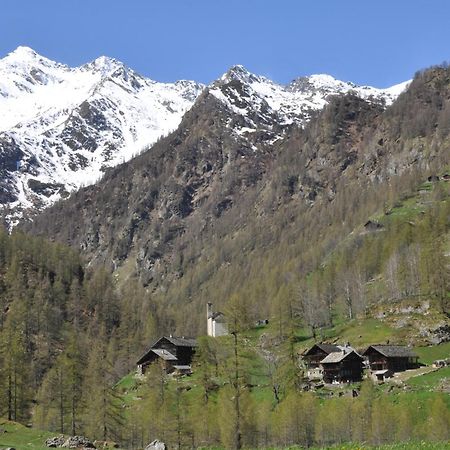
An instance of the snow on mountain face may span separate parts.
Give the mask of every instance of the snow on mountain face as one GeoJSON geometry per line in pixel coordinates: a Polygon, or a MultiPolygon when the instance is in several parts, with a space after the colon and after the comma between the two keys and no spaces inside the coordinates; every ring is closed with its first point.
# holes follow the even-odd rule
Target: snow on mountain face
{"type": "MultiPolygon", "coordinates": [[[[184,114],[192,105],[206,86],[190,81],[179,81],[175,83],[159,83],[143,77],[113,58],[101,57],[80,67],[72,68],[43,57],[27,47],[19,47],[0,61],[0,212],[11,227],[25,214],[39,211],[84,185],[92,184],[102,176],[105,170],[130,159],[178,126],[184,114]]],[[[342,94],[353,91],[365,99],[383,100],[389,105],[407,87],[406,83],[385,90],[345,83],[327,75],[314,75],[297,79],[285,87],[263,77],[254,75],[241,66],[235,66],[207,88],[210,94],[220,100],[231,113],[227,125],[232,133],[246,145],[246,139],[257,130],[267,130],[266,139],[269,144],[279,138],[289,124],[305,124],[314,112],[324,107],[329,96],[342,94]],[[238,121],[232,119],[232,115],[240,117],[238,121]]]]}
{"type": "Polygon", "coordinates": [[[5,218],[13,225],[27,208],[38,210],[50,205],[70,192],[99,179],[106,168],[114,166],[131,158],[177,127],[183,115],[192,105],[205,86],[191,81],[181,81],[174,83],[158,83],[141,76],[114,59],[102,57],[75,69],[48,60],[27,47],[20,47],[0,61],[0,205],[12,212],[5,218]]]}
{"type": "Polygon", "coordinates": [[[358,86],[352,83],[337,80],[328,75],[313,75],[296,79],[287,86],[279,85],[264,77],[253,75],[241,66],[234,66],[216,82],[210,87],[210,93],[220,100],[233,112],[246,117],[246,125],[239,129],[233,130],[238,134],[253,132],[264,123],[270,124],[287,125],[294,124],[303,125],[311,118],[312,113],[323,108],[328,103],[327,98],[333,95],[341,95],[352,91],[362,98],[375,101],[384,101],[386,105],[390,105],[403,90],[407,88],[409,81],[386,89],[379,89],[368,86],[358,86]],[[254,120],[256,112],[259,120],[254,120]]]}

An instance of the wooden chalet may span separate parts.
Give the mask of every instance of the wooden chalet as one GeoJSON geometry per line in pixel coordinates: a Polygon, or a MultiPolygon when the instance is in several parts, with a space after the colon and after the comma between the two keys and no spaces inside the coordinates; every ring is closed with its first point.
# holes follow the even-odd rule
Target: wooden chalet
{"type": "Polygon", "coordinates": [[[392,345],[371,345],[364,351],[363,355],[368,359],[369,365],[371,371],[380,373],[379,371],[399,372],[418,367],[418,356],[414,353],[412,349],[406,346],[392,345]]]}
{"type": "Polygon", "coordinates": [[[319,344],[314,344],[311,348],[302,354],[302,359],[304,360],[307,370],[306,374],[309,380],[317,380],[322,379],[323,373],[323,369],[320,363],[325,357],[334,352],[340,352],[340,347],[336,345],[332,344],[327,344],[317,343],[319,344]]]}
{"type": "Polygon", "coordinates": [[[196,340],[191,338],[167,336],[163,336],[153,344],[150,348],[137,362],[137,370],[139,374],[144,374],[147,367],[153,362],[158,361],[162,364],[166,373],[176,372],[179,373],[191,373],[191,365],[193,356],[195,352],[196,340]]]}
{"type": "Polygon", "coordinates": [[[323,370],[323,379],[325,383],[337,383],[361,381],[364,367],[363,362],[363,357],[356,352],[351,347],[349,351],[343,350],[331,353],[322,360],[321,363],[323,370]]]}

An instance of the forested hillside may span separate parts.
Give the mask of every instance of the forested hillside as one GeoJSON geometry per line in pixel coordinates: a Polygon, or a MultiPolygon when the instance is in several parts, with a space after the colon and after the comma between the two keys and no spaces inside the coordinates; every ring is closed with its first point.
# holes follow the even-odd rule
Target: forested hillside
{"type": "MultiPolygon", "coordinates": [[[[124,281],[136,275],[151,292],[167,321],[162,328],[190,335],[204,330],[203,311],[207,300],[222,306],[233,293],[238,293],[257,314],[269,315],[276,298],[299,300],[298,292],[306,292],[302,286],[307,282],[312,304],[328,304],[328,310],[335,309],[344,296],[344,278],[357,280],[358,289],[353,286],[350,303],[368,303],[386,298],[382,289],[377,293],[368,292],[371,280],[384,271],[390,258],[404,251],[400,245],[377,256],[371,248],[364,249],[352,273],[321,268],[331,252],[353,232],[375,215],[387,213],[401,200],[414,194],[429,175],[444,175],[449,163],[450,70],[445,67],[436,67],[417,74],[410,87],[387,109],[375,101],[367,102],[351,94],[337,97],[304,128],[293,126],[286,128],[274,143],[269,131],[251,133],[244,140],[230,131],[229,124],[241,120],[206,90],[184,118],[178,130],[129,164],[114,169],[96,186],[84,189],[37,218],[26,229],[81,249],[91,262],[105,264],[124,281]],[[309,274],[314,272],[324,278],[312,283],[309,274]]],[[[423,209],[432,215],[441,214],[444,228],[448,223],[444,212],[436,213],[427,199],[423,209]]],[[[445,264],[442,256],[436,256],[430,264],[445,264]]],[[[325,323],[331,318],[323,317],[314,321],[325,323]]],[[[327,308],[312,308],[326,315],[327,308]]],[[[233,88],[239,90],[239,82],[233,79],[233,88]]],[[[438,186],[436,190],[445,194],[445,188],[438,186]]]]}
{"type": "MultiPolygon", "coordinates": [[[[111,388],[116,381],[133,367],[135,358],[143,343],[154,338],[157,332],[154,327],[151,304],[139,288],[131,283],[121,291],[117,290],[111,274],[102,268],[88,269],[78,254],[71,249],[16,232],[11,235],[0,231],[0,300],[1,304],[0,345],[0,413],[7,418],[25,423],[44,423],[47,427],[75,434],[82,429],[97,434],[96,419],[107,408],[118,407],[111,388]]],[[[120,420],[120,416],[111,420],[120,420]]]]}
{"type": "MultiPolygon", "coordinates": [[[[283,445],[328,445],[350,441],[379,443],[411,439],[434,439],[428,430],[438,430],[436,441],[448,439],[448,404],[438,382],[424,393],[376,390],[366,382],[357,400],[335,398],[327,391],[322,397],[303,393],[303,373],[297,364],[302,342],[353,337],[361,347],[378,339],[421,346],[449,342],[450,166],[450,68],[441,65],[417,74],[408,90],[389,107],[376,99],[366,101],[351,93],[336,97],[304,127],[293,124],[273,125],[262,107],[251,119],[256,130],[247,132],[242,117],[205,89],[176,131],[130,162],[108,171],[103,180],[70,196],[21,228],[27,232],[0,233],[1,309],[1,409],[7,417],[57,431],[121,441],[124,445],[139,446],[158,436],[175,446],[222,445],[227,447],[283,445]],[[167,380],[156,365],[144,380],[122,379],[152,340],[162,334],[204,336],[206,329],[205,311],[208,300],[226,312],[237,339],[201,342],[192,380],[167,380]],[[257,319],[270,319],[266,330],[253,330],[257,319]],[[394,417],[401,422],[394,430],[391,425],[394,417]]],[[[244,81],[224,79],[218,86],[223,92],[247,92],[244,81]]]]}

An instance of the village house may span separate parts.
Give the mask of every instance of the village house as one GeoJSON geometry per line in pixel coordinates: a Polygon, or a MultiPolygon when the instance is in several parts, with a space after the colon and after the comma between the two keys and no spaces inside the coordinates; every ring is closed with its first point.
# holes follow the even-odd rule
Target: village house
{"type": "Polygon", "coordinates": [[[141,358],[137,362],[137,371],[140,375],[144,374],[147,367],[153,362],[158,361],[161,363],[166,373],[177,372],[181,374],[187,374],[191,373],[191,366],[192,360],[195,350],[197,344],[195,339],[182,337],[175,337],[171,336],[164,336],[157,340],[141,358]]]}
{"type": "Polygon", "coordinates": [[[347,345],[342,346],[333,344],[324,344],[320,343],[314,345],[302,355],[307,370],[306,375],[309,380],[322,380],[327,383],[361,381],[364,366],[363,359],[351,346],[347,345]]]}
{"type": "Polygon", "coordinates": [[[418,357],[410,347],[397,345],[371,345],[363,352],[363,356],[367,357],[370,370],[373,377],[380,381],[390,377],[396,372],[404,371],[418,367],[418,357]]]}
{"type": "Polygon", "coordinates": [[[340,349],[337,345],[331,344],[325,344],[320,343],[312,345],[312,347],[302,354],[302,358],[305,364],[307,370],[306,375],[310,380],[322,380],[323,376],[323,369],[321,365],[321,361],[327,356],[331,353],[340,351],[340,349]]]}
{"type": "Polygon", "coordinates": [[[207,305],[207,335],[213,337],[223,336],[228,334],[228,330],[224,314],[221,311],[213,312],[212,307],[212,303],[208,302],[207,305]]]}
{"type": "Polygon", "coordinates": [[[338,352],[334,352],[325,357],[321,362],[323,369],[323,381],[326,383],[344,383],[360,381],[362,380],[364,366],[363,361],[365,359],[350,347],[347,347],[338,352]]]}

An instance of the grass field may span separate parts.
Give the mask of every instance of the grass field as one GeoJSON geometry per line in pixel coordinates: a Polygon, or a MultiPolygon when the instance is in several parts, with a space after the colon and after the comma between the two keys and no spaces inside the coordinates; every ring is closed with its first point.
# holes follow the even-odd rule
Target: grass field
{"type": "MultiPolygon", "coordinates": [[[[19,424],[0,419],[0,427],[4,432],[0,434],[0,448],[14,447],[17,450],[49,450],[43,443],[47,438],[57,434],[29,428],[19,424]]],[[[330,447],[323,447],[320,449],[347,450],[413,450],[417,449],[428,450],[444,450],[450,448],[448,443],[432,443],[431,442],[418,442],[402,443],[389,445],[375,446],[371,446],[359,444],[346,444],[330,447]]],[[[207,450],[225,450],[218,447],[214,448],[204,449],[207,450]]],[[[300,449],[302,447],[289,447],[289,449],[294,450],[300,449]]],[[[318,446],[309,450],[319,450],[318,446]]],[[[270,450],[281,450],[281,448],[274,448],[270,450]]]]}
{"type": "Polygon", "coordinates": [[[433,372],[419,376],[411,378],[406,381],[407,385],[417,388],[424,389],[434,389],[444,383],[448,386],[450,386],[450,367],[444,367],[433,372]]]}
{"type": "Polygon", "coordinates": [[[40,450],[49,449],[45,445],[45,440],[50,437],[55,436],[57,433],[48,432],[26,427],[20,424],[2,419],[0,419],[0,427],[3,431],[0,435],[0,448],[4,448],[11,447],[17,450],[23,450],[27,449],[40,450]]]}
{"type": "Polygon", "coordinates": [[[430,364],[434,361],[439,359],[443,359],[450,358],[450,342],[446,342],[435,346],[420,347],[414,348],[419,357],[421,362],[425,364],[430,364]]]}

